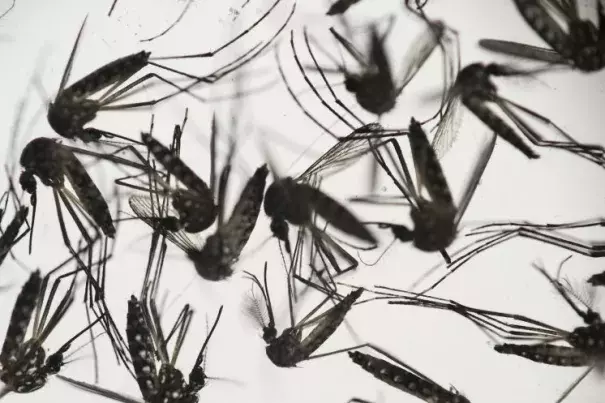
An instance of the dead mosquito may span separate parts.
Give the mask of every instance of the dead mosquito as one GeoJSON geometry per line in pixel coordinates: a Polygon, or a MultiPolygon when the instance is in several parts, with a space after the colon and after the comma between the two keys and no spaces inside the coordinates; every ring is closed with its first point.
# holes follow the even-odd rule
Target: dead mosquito
{"type": "MultiPolygon", "coordinates": [[[[291,326],[287,328],[278,336],[267,283],[267,265],[265,262],[264,271],[264,286],[254,274],[246,272],[248,276],[259,289],[262,295],[263,302],[256,300],[252,293],[250,301],[251,306],[245,308],[263,329],[263,338],[267,345],[266,354],[273,364],[279,367],[293,367],[302,362],[335,354],[350,350],[360,346],[319,354],[313,354],[338,328],[353,305],[363,292],[364,288],[359,288],[353,291],[323,313],[313,317],[320,308],[335,295],[329,295],[307,315],[295,324],[293,315],[291,312],[291,326]],[[303,338],[303,330],[314,325],[312,330],[303,338]],[[268,316],[268,323],[264,323],[265,309],[268,316]]],[[[292,308],[292,299],[288,300],[292,308]]]]}
{"type": "Polygon", "coordinates": [[[98,141],[103,137],[110,138],[119,138],[130,141],[132,140],[123,136],[100,129],[84,126],[91,122],[100,111],[129,109],[154,105],[183,92],[187,92],[194,86],[200,83],[213,83],[255,59],[264,51],[286,26],[295,11],[296,3],[294,2],[289,16],[286,21],[269,41],[259,43],[240,57],[206,76],[200,77],[157,63],[156,60],[203,58],[211,58],[240,39],[264,20],[277,6],[283,0],[276,0],[264,14],[248,28],[231,40],[212,51],[203,53],[172,56],[151,57],[151,51],[142,51],[117,59],[101,67],[72,84],[67,86],[75,55],[86,21],[83,22],[73,47],[54,101],[49,104],[47,118],[50,125],[57,134],[69,139],[79,139],[85,142],[98,141]],[[177,92],[150,101],[116,104],[143,83],[152,79],[156,79],[177,88],[177,92]],[[149,73],[124,86],[129,79],[148,66],[154,66],[194,80],[194,82],[182,88],[156,73],[149,73]],[[103,90],[107,90],[99,99],[93,100],[91,96],[103,90]]]}
{"type": "Polygon", "coordinates": [[[488,50],[538,61],[559,65],[569,65],[584,72],[592,72],[600,70],[605,66],[605,8],[600,0],[596,0],[596,11],[598,18],[598,29],[589,19],[581,19],[577,0],[515,0],[515,5],[525,20],[544,41],[548,44],[551,48],[538,47],[515,42],[492,39],[483,39],[479,41],[479,45],[488,50]]]}
{"type": "MultiPolygon", "coordinates": [[[[445,249],[453,242],[457,235],[459,224],[469,204],[492,154],[495,143],[495,135],[491,136],[479,154],[479,158],[467,183],[458,206],[455,205],[439,161],[420,124],[412,117],[408,135],[417,178],[415,186],[398,142],[390,142],[391,149],[387,148],[386,156],[396,166],[396,175],[389,167],[380,150],[376,151],[375,155],[379,164],[391,179],[402,194],[399,200],[404,199],[411,208],[410,216],[414,224],[413,230],[399,224],[385,223],[377,223],[383,228],[390,228],[397,239],[403,242],[412,242],[417,249],[427,252],[439,251],[447,262],[451,259],[445,249]],[[421,193],[424,188],[431,199],[426,199],[421,193]]],[[[382,203],[380,196],[354,198],[353,201],[376,203],[382,203]]],[[[392,203],[389,197],[385,203],[392,203]]]]}
{"type": "Polygon", "coordinates": [[[82,267],[59,276],[53,281],[47,296],[50,275],[54,274],[73,258],[72,257],[42,277],[39,270],[34,271],[24,285],[16,300],[9,322],[8,328],[0,354],[0,380],[5,384],[0,393],[0,398],[11,392],[22,394],[34,392],[45,385],[49,376],[57,374],[66,363],[65,355],[75,340],[88,331],[95,325],[105,319],[103,315],[98,316],[96,320],[72,337],[53,353],[47,356],[43,345],[48,337],[62,320],[74,301],[75,295],[77,274],[82,271],[82,267]],[[53,310],[51,310],[61,280],[72,278],[68,289],[53,310]],[[30,338],[25,338],[33,318],[33,329],[30,338]]]}
{"type": "MultiPolygon", "coordinates": [[[[165,206],[168,216],[172,218],[173,226],[164,234],[169,240],[183,250],[194,263],[197,273],[206,280],[217,281],[230,277],[233,273],[232,265],[237,261],[255,226],[260,211],[265,184],[268,171],[265,165],[259,167],[246,184],[228,220],[225,219],[225,194],[236,143],[233,142],[227,161],[219,178],[217,186],[213,185],[211,190],[204,186],[204,192],[211,195],[216,188],[218,224],[216,232],[208,237],[204,244],[193,234],[188,234],[181,224],[184,217],[201,218],[210,225],[214,219],[209,219],[208,209],[195,210],[200,201],[199,192],[194,192],[199,184],[204,182],[173,154],[162,148],[162,152],[156,148],[157,156],[171,173],[184,183],[189,184],[188,191],[189,199],[184,199],[180,205],[173,200],[173,209],[165,205],[166,198],[159,197],[159,191],[151,190],[149,196],[137,195],[130,197],[129,202],[134,214],[153,228],[157,225],[158,219],[166,220],[165,216],[158,214],[158,206],[165,206]],[[173,214],[170,210],[179,212],[173,214]]],[[[215,141],[213,134],[211,158],[215,159],[214,145],[215,141]]],[[[211,184],[215,183],[213,162],[211,177],[211,184]]],[[[209,204],[202,200],[203,207],[209,204]]],[[[150,179],[150,186],[155,182],[150,179]]]]}
{"type": "MultiPolygon", "coordinates": [[[[494,63],[487,64],[479,63],[472,63],[463,68],[459,73],[456,80],[448,95],[450,102],[460,102],[488,127],[530,159],[538,159],[540,155],[523,140],[523,136],[535,146],[565,150],[590,161],[603,166],[605,149],[602,145],[580,144],[567,133],[548,118],[530,109],[499,95],[496,85],[491,81],[491,77],[503,77],[528,76],[540,70],[531,71],[518,69],[512,66],[494,63]],[[517,111],[521,112],[540,122],[549,126],[555,131],[562,140],[546,140],[526,122],[517,111]],[[500,111],[513,122],[513,126],[506,122],[491,109],[491,104],[500,111]]],[[[452,142],[435,138],[434,142],[451,146],[452,142]]],[[[448,133],[440,133],[441,137],[448,133]]]]}
{"type": "MultiPolygon", "coordinates": [[[[149,306],[145,305],[132,295],[128,303],[128,309],[126,333],[129,344],[133,370],[142,396],[142,402],[149,403],[169,402],[174,403],[195,403],[199,402],[198,392],[206,386],[208,377],[205,372],[205,354],[208,343],[217,326],[222,313],[221,307],[213,325],[202,346],[187,380],[175,365],[194,313],[192,308],[187,304],[181,311],[167,337],[162,330],[159,315],[154,301],[149,301],[149,306]],[[177,337],[172,355],[168,353],[168,343],[173,336],[177,337]]],[[[60,379],[82,390],[120,402],[127,403],[141,403],[141,400],[92,384],[59,375],[60,379]]]]}
{"type": "Polygon", "coordinates": [[[417,306],[452,311],[471,321],[498,343],[494,348],[499,353],[517,355],[533,361],[552,365],[578,367],[576,366],[588,366],[587,370],[566,390],[557,402],[563,401],[571,392],[594,368],[602,366],[602,360],[605,355],[605,340],[603,336],[605,325],[599,314],[587,306],[581,307],[584,303],[557,280],[551,278],[540,265],[532,265],[553,285],[555,289],[566,302],[586,324],[567,331],[522,315],[479,309],[463,305],[455,301],[413,293],[377,285],[375,293],[380,296],[374,299],[387,299],[389,304],[417,306]],[[566,342],[568,346],[553,344],[558,341],[566,342]],[[515,344],[510,342],[522,342],[534,344],[515,344]]]}
{"type": "Polygon", "coordinates": [[[357,268],[358,262],[335,240],[334,236],[319,228],[315,218],[320,217],[325,221],[326,226],[331,226],[345,234],[363,242],[366,246],[355,246],[361,249],[370,249],[376,247],[377,240],[366,227],[343,205],[320,190],[315,182],[348,168],[360,159],[388,141],[383,139],[366,139],[366,133],[383,130],[379,124],[369,124],[347,135],[349,141],[337,143],[327,151],[298,176],[279,177],[267,150],[264,156],[269,163],[275,181],[266,189],[264,204],[264,211],[271,220],[270,228],[275,238],[284,243],[286,251],[292,258],[292,262],[301,257],[302,239],[309,235],[313,244],[331,264],[338,275],[357,268]],[[292,253],[289,236],[289,224],[300,227],[295,253],[292,253]],[[350,266],[342,270],[335,260],[334,253],[344,257],[350,266]]]}

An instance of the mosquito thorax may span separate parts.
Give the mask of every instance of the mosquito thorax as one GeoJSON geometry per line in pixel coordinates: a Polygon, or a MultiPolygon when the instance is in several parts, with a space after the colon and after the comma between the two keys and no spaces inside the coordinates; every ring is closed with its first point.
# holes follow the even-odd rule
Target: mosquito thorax
{"type": "Polygon", "coordinates": [[[198,233],[210,227],[214,222],[218,213],[218,209],[211,197],[207,198],[200,197],[197,193],[181,189],[174,192],[172,198],[172,207],[179,213],[180,223],[184,231],[191,233],[198,233]]]}
{"type": "Polygon", "coordinates": [[[490,80],[489,65],[487,66],[482,63],[472,63],[463,68],[458,74],[456,81],[455,86],[464,93],[475,93],[477,92],[482,93],[486,92],[489,93],[494,92],[497,90],[495,86],[490,80]]]}
{"type": "Polygon", "coordinates": [[[267,216],[273,218],[277,218],[286,217],[289,207],[289,195],[288,188],[289,182],[293,180],[290,178],[285,178],[273,182],[266,190],[263,204],[264,210],[267,216]]]}
{"type": "Polygon", "coordinates": [[[581,20],[577,21],[570,21],[569,26],[569,37],[571,38],[574,48],[579,49],[589,46],[593,45],[599,40],[598,33],[595,29],[594,25],[588,21],[581,20]]]}
{"type": "Polygon", "coordinates": [[[360,75],[353,75],[345,77],[345,86],[348,91],[355,94],[357,103],[365,110],[376,115],[382,115],[390,111],[395,107],[397,95],[395,86],[391,81],[386,79],[380,72],[370,71],[360,75]]]}
{"type": "MultiPolygon", "coordinates": [[[[69,162],[66,161],[62,146],[52,139],[43,137],[39,137],[29,142],[22,151],[20,158],[20,163],[25,171],[29,171],[29,175],[37,175],[45,186],[59,186],[63,184],[64,180],[64,165],[69,162]]],[[[23,181],[32,181],[26,177],[23,181]]]]}
{"type": "Polygon", "coordinates": [[[96,101],[84,99],[68,99],[68,97],[59,96],[54,104],[50,104],[47,115],[47,119],[49,124],[54,131],[61,136],[69,139],[80,138],[84,140],[81,134],[84,125],[95,119],[99,106],[96,101]]]}
{"type": "Polygon", "coordinates": [[[456,209],[441,205],[438,205],[428,202],[422,204],[416,209],[412,209],[410,215],[414,225],[414,245],[417,249],[428,252],[438,251],[445,248],[451,244],[455,238],[457,230],[453,222],[456,214],[456,209]]]}
{"type": "Polygon", "coordinates": [[[570,333],[567,339],[568,343],[574,347],[590,354],[592,353],[601,355],[605,354],[605,323],[598,323],[593,325],[577,327],[570,333]]]}

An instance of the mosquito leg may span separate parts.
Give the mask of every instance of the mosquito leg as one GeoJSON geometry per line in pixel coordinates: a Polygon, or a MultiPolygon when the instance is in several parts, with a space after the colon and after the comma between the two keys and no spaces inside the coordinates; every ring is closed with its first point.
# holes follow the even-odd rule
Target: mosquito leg
{"type": "Polygon", "coordinates": [[[293,31],[291,31],[290,40],[290,46],[292,50],[293,54],[295,60],[299,70],[303,76],[304,79],[316,96],[325,107],[344,123],[352,130],[355,130],[355,126],[353,125],[335,110],[319,93],[313,84],[310,80],[303,67],[298,56],[294,43],[293,31]]]}

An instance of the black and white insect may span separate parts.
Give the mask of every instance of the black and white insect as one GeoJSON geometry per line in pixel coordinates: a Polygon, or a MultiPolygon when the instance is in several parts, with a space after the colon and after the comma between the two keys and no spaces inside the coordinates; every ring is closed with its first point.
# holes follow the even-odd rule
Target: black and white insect
{"type": "MultiPolygon", "coordinates": [[[[460,102],[472,113],[501,138],[516,148],[529,159],[538,159],[539,155],[523,138],[538,147],[552,148],[564,150],[602,166],[604,165],[604,157],[605,149],[602,145],[583,144],[579,143],[566,132],[548,118],[528,108],[501,96],[492,80],[493,77],[512,77],[527,76],[533,73],[528,70],[524,70],[508,65],[493,63],[473,63],[464,67],[459,73],[453,86],[450,90],[448,96],[450,102],[460,102]],[[521,116],[519,112],[529,116],[533,119],[549,126],[555,131],[560,140],[547,140],[527,123],[526,119],[521,116]],[[503,113],[514,124],[512,126],[495,113],[490,107],[492,105],[503,113]]],[[[449,147],[454,143],[450,140],[435,138],[434,143],[449,147]]],[[[441,132],[439,136],[447,136],[449,132],[441,132]]],[[[441,154],[447,150],[440,150],[441,154]]]]}
{"type": "MultiPolygon", "coordinates": [[[[12,392],[21,394],[34,392],[45,385],[49,377],[58,373],[65,364],[66,354],[74,341],[96,324],[104,319],[103,315],[99,316],[96,320],[72,337],[53,353],[47,356],[44,347],[47,338],[61,322],[72,305],[75,297],[77,274],[82,271],[82,267],[59,276],[54,280],[47,295],[49,283],[49,278],[67,263],[62,263],[42,278],[39,270],[32,272],[28,280],[23,286],[15,302],[0,355],[0,380],[5,384],[0,392],[0,397],[12,392]],[[71,278],[71,281],[67,290],[53,310],[51,310],[61,280],[71,278]],[[33,328],[30,338],[25,338],[33,318],[33,328]]],[[[74,259],[70,258],[66,262],[74,259]]]]}
{"type": "MultiPolygon", "coordinates": [[[[367,132],[375,132],[383,129],[377,124],[370,124],[350,133],[345,141],[337,143],[322,155],[301,174],[295,177],[279,177],[267,151],[265,153],[275,180],[266,190],[264,204],[264,211],[271,220],[270,228],[274,236],[284,244],[286,252],[293,257],[293,261],[300,256],[304,238],[310,237],[313,245],[329,262],[336,275],[355,269],[358,263],[329,233],[319,228],[315,218],[319,215],[327,226],[331,226],[345,234],[363,242],[363,246],[356,247],[366,249],[377,247],[377,241],[374,236],[357,217],[343,205],[325,193],[314,183],[347,168],[375,149],[382,146],[387,140],[375,138],[371,139],[365,138],[367,132]],[[289,224],[298,226],[300,230],[294,254],[290,245],[289,224]],[[335,254],[344,258],[350,266],[341,269],[336,261],[335,254]]],[[[331,273],[326,273],[331,277],[331,273]]]]}
{"type": "MultiPolygon", "coordinates": [[[[312,316],[335,295],[329,294],[323,301],[301,320],[295,323],[292,307],[292,296],[289,292],[289,301],[291,321],[290,327],[286,328],[278,335],[267,282],[267,266],[265,262],[264,271],[264,284],[252,273],[246,273],[262,294],[262,301],[255,298],[253,291],[246,309],[260,327],[262,325],[263,338],[266,343],[266,354],[270,361],[278,367],[294,367],[301,362],[347,351],[358,346],[347,349],[318,354],[313,354],[338,328],[344,320],[346,315],[363,292],[364,288],[359,288],[351,292],[322,314],[312,316]],[[307,335],[303,337],[303,330],[310,328],[313,327],[307,335]],[[268,322],[265,323],[264,315],[268,316],[268,322]]],[[[290,279],[291,272],[287,275],[290,279]]]]}
{"type": "MultiPolygon", "coordinates": [[[[210,331],[204,342],[187,380],[175,365],[194,313],[192,308],[188,304],[183,308],[167,338],[162,330],[157,309],[153,300],[148,307],[141,304],[135,296],[131,296],[128,302],[128,309],[126,333],[130,349],[133,370],[142,396],[142,402],[149,403],[197,403],[199,399],[198,394],[206,385],[208,378],[205,373],[203,364],[207,345],[217,325],[222,313],[222,306],[210,331]],[[170,355],[167,349],[168,339],[176,334],[176,342],[174,353],[170,355]]],[[[140,399],[132,398],[121,393],[92,384],[59,375],[60,379],[84,391],[102,396],[122,403],[141,403],[140,399]]]]}
{"type": "MultiPolygon", "coordinates": [[[[452,84],[459,70],[457,42],[457,33],[442,22],[429,20],[423,13],[415,13],[421,18],[425,27],[424,31],[412,41],[413,45],[408,51],[403,59],[402,66],[398,74],[394,74],[391,68],[388,53],[384,44],[390,34],[395,22],[395,17],[390,18],[388,27],[383,34],[379,33],[377,24],[369,25],[369,49],[367,58],[351,41],[352,34],[347,21],[341,18],[347,32],[343,35],[334,28],[330,28],[330,32],[339,45],[353,58],[359,67],[358,71],[349,70],[344,63],[337,60],[324,50],[316,40],[310,39],[305,29],[304,35],[306,45],[314,64],[303,69],[319,73],[329,90],[334,102],[355,119],[357,123],[349,128],[354,129],[356,125],[365,124],[336,96],[325,76],[335,74],[344,76],[344,84],[347,91],[354,95],[359,106],[379,118],[395,109],[398,98],[436,49],[440,48],[444,61],[444,91],[452,84]],[[319,65],[310,43],[328,56],[336,67],[332,68],[319,65]]],[[[313,91],[317,91],[305,74],[305,79],[313,91]]],[[[296,49],[292,47],[296,59],[298,60],[296,49]]],[[[336,115],[344,122],[348,123],[344,117],[336,115]]]]}
{"type": "MultiPolygon", "coordinates": [[[[129,372],[138,383],[143,403],[195,403],[199,401],[198,394],[210,378],[205,371],[205,360],[208,344],[217,327],[223,310],[221,306],[214,322],[197,356],[187,381],[180,370],[175,367],[190,326],[194,313],[193,309],[188,303],[183,307],[168,333],[164,332],[161,322],[161,314],[157,304],[157,294],[165,260],[166,242],[161,229],[156,228],[152,237],[145,276],[141,289],[140,299],[133,295],[129,298],[126,325],[126,335],[130,360],[129,372]],[[175,337],[172,354],[168,353],[169,341],[175,337]],[[157,256],[158,244],[162,245],[157,256]],[[156,260],[155,269],[151,269],[156,260]]],[[[124,403],[142,402],[141,400],[103,387],[67,377],[58,376],[64,381],[82,390],[124,403]]]]}
{"type": "Polygon", "coordinates": [[[551,278],[540,265],[532,265],[551,283],[557,292],[586,324],[567,331],[523,315],[486,310],[470,307],[451,300],[412,293],[379,285],[374,292],[379,295],[376,299],[387,299],[389,304],[414,306],[445,310],[456,313],[471,321],[498,343],[494,348],[498,353],[516,355],[533,361],[552,365],[574,367],[589,367],[563,394],[557,402],[563,401],[571,392],[593,369],[602,367],[605,354],[604,324],[601,316],[557,280],[551,278]],[[566,343],[567,345],[554,344],[559,341],[566,343]],[[514,344],[522,341],[524,344],[514,344]]]}
{"type": "MultiPolygon", "coordinates": [[[[173,243],[183,250],[194,263],[197,273],[206,280],[217,281],[230,277],[233,273],[232,265],[237,261],[255,226],[260,211],[268,170],[265,165],[261,165],[247,182],[228,220],[224,218],[225,206],[225,192],[231,167],[232,149],[226,165],[224,166],[217,188],[217,206],[212,205],[213,210],[217,210],[218,224],[216,232],[208,237],[202,246],[200,239],[193,234],[188,234],[180,224],[184,220],[177,214],[168,213],[175,225],[170,230],[165,232],[166,237],[173,243]]],[[[158,195],[155,204],[153,195],[148,196],[136,195],[129,198],[129,203],[135,215],[154,228],[158,218],[165,220],[159,213],[158,207],[165,205],[158,195]]],[[[184,164],[178,164],[178,174],[172,173],[183,181],[194,185],[201,180],[191,170],[187,171],[183,170],[184,164]]],[[[183,212],[196,213],[193,202],[187,205],[187,200],[181,205],[175,205],[173,199],[173,211],[178,209],[179,215],[183,212]]],[[[208,210],[202,209],[193,218],[202,216],[206,223],[210,222],[206,228],[215,220],[208,220],[208,210]]],[[[168,153],[171,163],[163,162],[168,165],[175,162],[174,155],[168,153]]],[[[213,178],[210,183],[215,183],[213,178]]],[[[208,193],[212,194],[209,188],[208,193]]],[[[195,193],[192,198],[196,197],[195,193]]]]}
{"type": "Polygon", "coordinates": [[[176,59],[211,58],[243,37],[269,16],[282,0],[276,0],[268,10],[248,28],[234,38],[212,51],[202,53],[172,56],[151,57],[151,52],[143,51],[119,58],[103,66],[68,86],[67,82],[72,68],[76,52],[86,21],[83,22],[73,47],[54,101],[49,104],[47,118],[50,125],[56,133],[68,139],[79,139],[85,142],[96,142],[103,138],[119,138],[130,141],[132,140],[122,135],[91,127],[83,127],[95,119],[98,112],[112,110],[121,110],[151,106],[183,92],[187,92],[199,83],[211,84],[249,63],[262,53],[282,31],[290,20],[295,10],[296,2],[293,3],[291,11],[286,21],[269,41],[258,44],[233,61],[205,76],[192,75],[158,63],[157,60],[176,59]],[[176,92],[154,100],[138,102],[115,104],[142,84],[152,79],[156,79],[177,88],[176,92]],[[128,80],[148,66],[154,66],[183,76],[194,81],[185,87],[181,87],[156,73],[148,73],[128,84],[124,85],[128,80]],[[107,91],[98,99],[94,100],[90,97],[104,90],[107,91]]]}
{"type": "Polygon", "coordinates": [[[584,72],[593,72],[601,70],[605,65],[605,8],[600,0],[595,1],[598,27],[590,20],[580,17],[578,0],[515,0],[515,5],[523,18],[544,41],[548,44],[550,48],[538,47],[516,42],[494,39],[483,39],[479,41],[479,45],[488,50],[557,65],[567,65],[584,72]]]}
{"type": "MultiPolygon", "coordinates": [[[[453,242],[457,235],[459,224],[469,204],[492,154],[495,143],[495,135],[491,136],[479,153],[479,157],[469,178],[457,207],[454,203],[453,198],[439,161],[420,124],[412,118],[408,135],[415,167],[417,182],[415,187],[401,149],[397,142],[389,142],[386,155],[395,165],[395,170],[388,167],[387,160],[379,149],[375,154],[380,165],[401,193],[400,198],[405,200],[411,208],[410,215],[415,227],[409,230],[405,225],[386,223],[377,223],[383,228],[390,228],[397,239],[403,242],[412,242],[417,249],[427,252],[439,251],[447,262],[450,258],[445,249],[453,242]],[[425,188],[431,200],[426,199],[421,193],[425,188]]],[[[381,197],[374,195],[369,197],[354,198],[354,201],[381,203],[381,197]]],[[[388,198],[385,203],[392,204],[392,199],[388,198]]]]}

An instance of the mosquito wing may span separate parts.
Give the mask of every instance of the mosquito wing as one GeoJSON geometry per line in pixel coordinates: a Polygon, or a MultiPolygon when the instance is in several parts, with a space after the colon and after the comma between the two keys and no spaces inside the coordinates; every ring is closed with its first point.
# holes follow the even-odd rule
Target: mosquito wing
{"type": "Polygon", "coordinates": [[[369,134],[385,131],[379,123],[370,123],[355,130],[332,147],[320,157],[294,180],[301,181],[305,181],[310,177],[314,175],[324,178],[330,176],[343,170],[354,164],[360,158],[385,143],[385,140],[364,138],[369,134]]]}
{"type": "Polygon", "coordinates": [[[410,132],[408,136],[418,179],[419,189],[421,185],[426,188],[433,201],[449,205],[453,205],[453,200],[448,183],[445,177],[441,166],[432,147],[429,142],[424,131],[416,120],[412,118],[410,125],[410,132]]]}
{"type": "Polygon", "coordinates": [[[489,51],[513,56],[556,64],[568,62],[558,53],[551,49],[529,45],[511,41],[492,39],[481,39],[478,44],[482,48],[489,51]]]}
{"type": "MultiPolygon", "coordinates": [[[[172,208],[168,207],[168,215],[166,216],[159,214],[157,203],[158,199],[162,202],[162,198],[154,198],[147,196],[137,195],[129,197],[129,204],[135,215],[149,226],[154,229],[161,225],[161,220],[168,217],[175,217],[176,213],[172,208]]],[[[201,249],[201,239],[193,234],[189,234],[180,229],[173,231],[165,230],[163,234],[167,239],[182,250],[187,253],[201,249]]]]}
{"type": "Polygon", "coordinates": [[[459,97],[451,97],[447,103],[445,113],[439,123],[438,127],[431,144],[438,159],[441,160],[453,146],[457,139],[459,133],[463,115],[461,112],[461,101],[459,97]]]}
{"type": "Polygon", "coordinates": [[[492,132],[489,136],[488,140],[484,145],[479,154],[479,158],[468,180],[465,188],[462,193],[462,197],[458,205],[458,211],[455,220],[456,225],[460,222],[477,188],[495,147],[497,135],[492,132]]]}
{"type": "Polygon", "coordinates": [[[406,53],[404,60],[404,68],[401,77],[401,83],[398,88],[404,88],[415,76],[438,45],[440,44],[445,32],[446,26],[441,22],[436,22],[428,21],[426,28],[412,41],[413,45],[406,53]]]}

